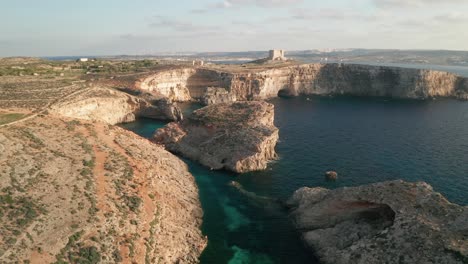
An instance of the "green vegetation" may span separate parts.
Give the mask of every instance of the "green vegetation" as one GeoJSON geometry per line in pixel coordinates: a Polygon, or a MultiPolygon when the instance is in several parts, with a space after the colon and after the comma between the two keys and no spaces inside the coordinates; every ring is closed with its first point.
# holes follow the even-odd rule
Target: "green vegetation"
{"type": "Polygon", "coordinates": [[[150,223],[150,233],[149,238],[145,244],[146,248],[145,263],[148,264],[152,263],[156,263],[156,261],[155,257],[151,258],[149,252],[153,251],[155,248],[156,241],[155,239],[156,235],[156,231],[157,225],[159,222],[160,213],[161,209],[159,203],[157,206],[156,214],[155,212],[154,218],[150,223]]]}
{"type": "Polygon", "coordinates": [[[62,264],[70,262],[70,263],[89,264],[94,264],[99,263],[101,259],[101,255],[95,246],[91,246],[83,247],[81,243],[78,242],[83,234],[83,231],[79,231],[69,237],[67,245],[61,249],[60,253],[56,257],[57,261],[53,264],[62,264]]]}
{"type": "Polygon", "coordinates": [[[33,143],[32,147],[37,149],[45,146],[42,140],[35,135],[30,131],[25,129],[22,130],[23,135],[27,138],[33,143]]]}
{"type": "Polygon", "coordinates": [[[137,212],[142,202],[142,200],[140,197],[136,196],[129,196],[125,195],[124,197],[124,201],[127,206],[128,206],[131,211],[136,212],[137,212]]]}
{"type": "Polygon", "coordinates": [[[26,114],[16,113],[9,113],[5,114],[0,114],[0,125],[1,125],[13,122],[18,120],[21,119],[26,116],[26,114]]]}

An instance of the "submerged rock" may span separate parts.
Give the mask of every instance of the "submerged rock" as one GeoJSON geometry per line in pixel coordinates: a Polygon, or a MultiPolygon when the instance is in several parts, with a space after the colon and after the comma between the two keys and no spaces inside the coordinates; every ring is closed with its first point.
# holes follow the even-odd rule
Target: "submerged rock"
{"type": "Polygon", "coordinates": [[[325,174],[325,175],[327,179],[328,180],[332,181],[336,181],[338,177],[338,173],[334,171],[327,171],[325,174]]]}
{"type": "Polygon", "coordinates": [[[273,125],[274,115],[274,106],[267,102],[241,102],[216,104],[197,110],[189,117],[181,122],[174,122],[157,131],[154,136],[154,141],[165,146],[169,150],[183,155],[213,169],[225,169],[240,173],[265,169],[269,161],[276,158],[275,146],[278,139],[278,129],[273,125]]]}
{"type": "Polygon", "coordinates": [[[434,192],[431,186],[424,182],[412,183],[401,181],[392,181],[356,187],[331,190],[320,188],[302,188],[296,191],[288,203],[291,208],[291,216],[297,229],[302,233],[303,240],[320,258],[325,263],[467,263],[468,257],[468,207],[449,203],[441,194],[434,192]]]}

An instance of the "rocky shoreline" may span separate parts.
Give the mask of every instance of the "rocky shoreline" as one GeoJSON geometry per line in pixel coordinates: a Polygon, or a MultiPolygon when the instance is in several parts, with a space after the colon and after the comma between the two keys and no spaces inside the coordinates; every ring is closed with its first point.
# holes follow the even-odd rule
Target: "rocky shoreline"
{"type": "Polygon", "coordinates": [[[410,183],[402,181],[391,181],[355,187],[348,187],[332,190],[321,188],[302,188],[296,191],[288,202],[292,219],[297,229],[302,235],[303,240],[320,258],[325,263],[455,263],[461,264],[468,262],[468,207],[450,203],[441,194],[434,191],[431,186],[424,182],[410,183]]]}

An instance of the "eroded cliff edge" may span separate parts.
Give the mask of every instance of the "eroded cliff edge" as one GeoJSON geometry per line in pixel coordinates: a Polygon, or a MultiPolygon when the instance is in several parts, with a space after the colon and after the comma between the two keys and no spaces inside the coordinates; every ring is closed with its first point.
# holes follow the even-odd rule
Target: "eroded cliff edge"
{"type": "Polygon", "coordinates": [[[330,190],[322,188],[302,188],[296,191],[288,203],[291,207],[291,216],[307,245],[311,247],[324,263],[461,263],[466,263],[468,259],[468,207],[450,203],[441,194],[434,192],[431,186],[424,182],[412,183],[401,181],[391,181],[362,186],[330,190]]]}
{"type": "Polygon", "coordinates": [[[181,113],[180,109],[168,99],[163,99],[152,102],[146,100],[120,91],[104,87],[91,87],[76,93],[64,99],[59,103],[52,106],[50,112],[58,115],[63,116],[88,120],[96,120],[111,124],[130,122],[134,121],[138,117],[144,117],[162,120],[170,120],[172,121],[181,119],[181,113]]]}
{"type": "Polygon", "coordinates": [[[392,67],[349,64],[309,64],[280,66],[244,68],[236,66],[195,68],[168,70],[141,78],[137,83],[136,87],[177,101],[201,100],[206,95],[208,87],[225,88],[229,93],[228,98],[235,100],[262,100],[284,95],[292,96],[303,95],[343,95],[366,96],[381,96],[397,98],[425,99],[433,97],[451,97],[461,99],[468,99],[468,79],[450,73],[430,70],[426,70],[392,67]]]}
{"type": "Polygon", "coordinates": [[[213,105],[197,110],[190,116],[182,122],[174,122],[157,131],[154,136],[154,141],[165,146],[169,150],[183,155],[213,169],[225,169],[240,173],[265,169],[269,161],[276,158],[275,146],[278,139],[278,130],[274,125],[274,105],[264,102],[255,101],[251,102],[221,103],[213,105]]]}

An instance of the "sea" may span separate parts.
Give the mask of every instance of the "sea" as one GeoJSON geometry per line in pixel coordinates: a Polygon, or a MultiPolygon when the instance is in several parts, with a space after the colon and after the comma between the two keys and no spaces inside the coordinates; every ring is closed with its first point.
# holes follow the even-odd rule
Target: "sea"
{"type": "MultiPolygon", "coordinates": [[[[293,98],[278,98],[268,101],[275,105],[275,124],[280,130],[280,139],[276,148],[279,159],[270,163],[265,171],[240,174],[223,171],[213,171],[189,160],[185,160],[196,180],[204,213],[202,231],[210,240],[200,259],[201,263],[319,263],[313,253],[306,249],[288,218],[288,212],[283,204],[299,187],[323,187],[332,189],[348,186],[354,186],[389,180],[424,181],[432,185],[435,191],[440,192],[451,202],[468,206],[468,103],[452,99],[420,100],[399,100],[387,98],[334,97],[301,96],[293,98]],[[330,170],[338,171],[338,180],[334,182],[326,181],[324,173],[330,170]],[[233,187],[233,180],[241,187],[233,187]]],[[[165,125],[164,122],[147,119],[141,119],[122,126],[144,137],[150,138],[155,130],[165,125]]],[[[188,114],[200,105],[186,105],[184,113],[188,114]]]]}

